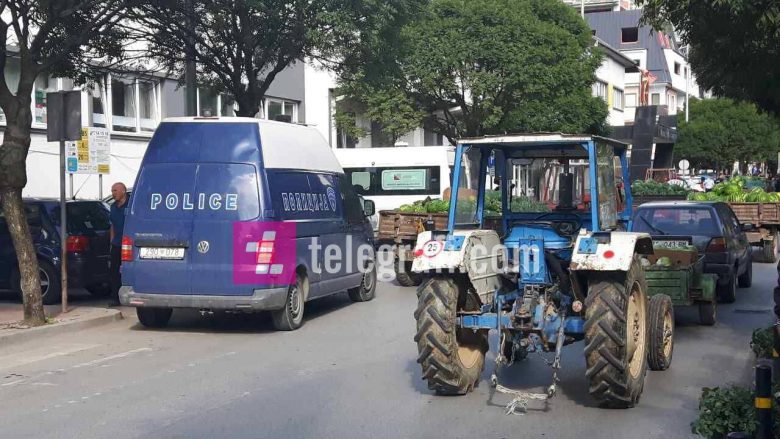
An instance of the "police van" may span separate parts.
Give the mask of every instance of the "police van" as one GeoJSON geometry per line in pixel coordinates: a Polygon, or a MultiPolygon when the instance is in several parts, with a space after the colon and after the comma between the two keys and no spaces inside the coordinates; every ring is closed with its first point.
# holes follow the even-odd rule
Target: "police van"
{"type": "Polygon", "coordinates": [[[164,120],[156,130],[143,159],[129,207],[122,242],[122,285],[119,298],[123,305],[136,307],[139,320],[146,327],[162,327],[168,324],[174,308],[192,308],[204,310],[270,311],[277,330],[295,330],[303,324],[304,302],[346,290],[353,301],[367,301],[373,299],[377,281],[372,229],[367,218],[375,212],[374,203],[358,196],[324,138],[313,127],[249,118],[173,118],[164,120]]]}

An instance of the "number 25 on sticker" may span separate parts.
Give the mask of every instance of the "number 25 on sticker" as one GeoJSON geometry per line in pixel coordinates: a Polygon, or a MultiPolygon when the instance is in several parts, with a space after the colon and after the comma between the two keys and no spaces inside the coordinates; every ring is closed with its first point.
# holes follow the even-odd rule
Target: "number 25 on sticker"
{"type": "Polygon", "coordinates": [[[432,240],[427,242],[423,246],[423,255],[430,258],[436,256],[442,251],[443,247],[443,243],[439,241],[432,240]]]}

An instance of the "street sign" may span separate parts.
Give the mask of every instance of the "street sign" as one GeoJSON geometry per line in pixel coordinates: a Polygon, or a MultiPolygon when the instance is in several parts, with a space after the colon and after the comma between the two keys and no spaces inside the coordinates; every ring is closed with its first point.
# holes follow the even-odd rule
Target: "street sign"
{"type": "Polygon", "coordinates": [[[69,173],[80,174],[110,174],[110,137],[109,130],[105,128],[88,127],[81,129],[81,136],[80,140],[66,143],[67,157],[67,169],[69,173]]]}
{"type": "Polygon", "coordinates": [[[688,170],[690,165],[689,161],[685,159],[681,160],[680,160],[678,164],[680,169],[684,171],[688,170]]]}
{"type": "Polygon", "coordinates": [[[67,91],[47,93],[47,110],[48,114],[47,123],[47,140],[50,142],[61,141],[78,140],[81,136],[81,91],[67,91]]]}

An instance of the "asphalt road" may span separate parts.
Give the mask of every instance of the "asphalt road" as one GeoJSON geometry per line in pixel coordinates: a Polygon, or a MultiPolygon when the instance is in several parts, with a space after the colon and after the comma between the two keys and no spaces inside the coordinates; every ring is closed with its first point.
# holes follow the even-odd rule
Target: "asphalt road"
{"type": "MultiPolygon", "coordinates": [[[[413,336],[415,324],[412,315],[416,302],[415,290],[383,282],[374,301],[353,305],[344,294],[308,303],[306,324],[297,332],[274,332],[269,318],[262,316],[205,316],[184,312],[175,313],[169,330],[145,330],[138,324],[132,309],[125,309],[126,320],[73,334],[64,334],[35,344],[12,345],[0,354],[0,437],[107,438],[301,438],[305,437],[328,438],[680,438],[691,437],[689,423],[695,418],[700,388],[732,382],[749,383],[753,359],[748,345],[752,329],[772,322],[771,292],[778,276],[774,264],[755,264],[754,287],[740,290],[736,304],[719,306],[716,327],[698,327],[694,309],[677,309],[676,347],[670,371],[648,373],[640,406],[629,410],[606,410],[595,407],[587,392],[581,342],[565,348],[559,395],[547,403],[532,403],[527,415],[504,415],[504,406],[511,398],[494,392],[488,382],[494,356],[490,353],[481,385],[473,393],[460,397],[437,397],[430,392],[421,378],[413,336]]],[[[550,371],[541,358],[534,356],[499,373],[505,386],[539,392],[550,383],[550,371]]]]}

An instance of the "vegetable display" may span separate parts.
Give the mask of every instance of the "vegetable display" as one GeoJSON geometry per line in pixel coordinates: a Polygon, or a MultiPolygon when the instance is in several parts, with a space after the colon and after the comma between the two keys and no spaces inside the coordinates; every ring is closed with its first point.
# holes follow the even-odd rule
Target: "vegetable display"
{"type": "Polygon", "coordinates": [[[749,180],[744,177],[735,177],[726,182],[720,183],[714,186],[711,192],[697,193],[690,193],[687,198],[694,201],[712,201],[735,202],[762,202],[767,203],[780,202],[780,193],[774,192],[767,193],[762,187],[756,187],[746,190],[745,184],[749,180]]]}
{"type": "MultiPolygon", "coordinates": [[[[413,203],[400,206],[397,210],[401,212],[410,213],[447,213],[449,210],[449,200],[433,199],[427,198],[413,203]]],[[[546,204],[534,201],[533,199],[526,197],[513,197],[511,203],[512,212],[547,212],[550,210],[546,204]]],[[[486,191],[485,196],[484,210],[486,216],[501,216],[501,193],[497,191],[486,191]]],[[[471,199],[459,200],[459,206],[458,211],[473,211],[476,200],[472,197],[471,199]]]]}
{"type": "Polygon", "coordinates": [[[637,180],[631,183],[631,191],[634,196],[648,196],[679,195],[683,196],[689,193],[687,189],[681,186],[662,183],[652,180],[637,180]]]}

